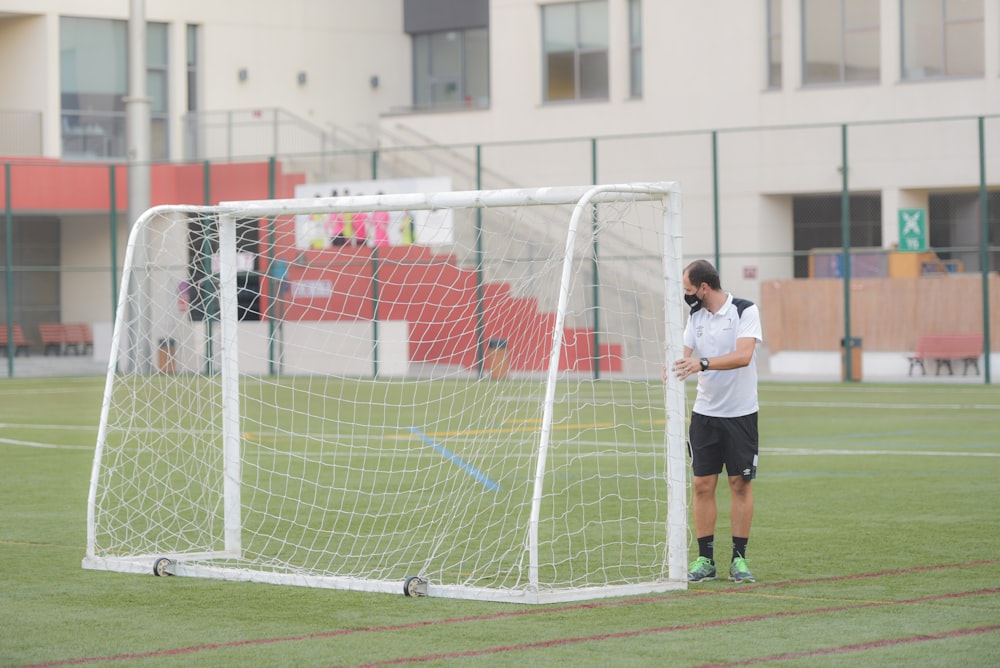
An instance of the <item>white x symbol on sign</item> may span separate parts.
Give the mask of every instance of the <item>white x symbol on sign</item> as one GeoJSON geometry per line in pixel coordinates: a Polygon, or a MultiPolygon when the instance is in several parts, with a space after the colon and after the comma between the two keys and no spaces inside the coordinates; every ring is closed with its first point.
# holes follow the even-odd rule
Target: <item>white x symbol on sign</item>
{"type": "Polygon", "coordinates": [[[902,232],[902,235],[913,234],[921,234],[921,229],[920,224],[921,212],[917,211],[918,212],[901,212],[904,219],[904,224],[902,232]]]}

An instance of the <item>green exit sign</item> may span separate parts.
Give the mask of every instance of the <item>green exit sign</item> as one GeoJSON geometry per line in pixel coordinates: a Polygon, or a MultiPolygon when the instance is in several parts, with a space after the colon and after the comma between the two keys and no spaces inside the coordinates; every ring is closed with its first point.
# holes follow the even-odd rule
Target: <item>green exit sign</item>
{"type": "Polygon", "coordinates": [[[899,250],[907,252],[925,252],[928,246],[927,237],[927,217],[925,209],[900,209],[898,218],[899,224],[899,250]]]}

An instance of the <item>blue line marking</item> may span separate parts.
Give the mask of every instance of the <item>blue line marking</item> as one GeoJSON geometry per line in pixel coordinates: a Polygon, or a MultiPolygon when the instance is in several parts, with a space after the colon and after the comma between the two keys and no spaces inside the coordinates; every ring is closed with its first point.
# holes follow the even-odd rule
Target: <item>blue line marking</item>
{"type": "Polygon", "coordinates": [[[417,427],[410,427],[410,431],[428,445],[437,451],[446,459],[466,472],[490,491],[500,491],[499,484],[480,471],[457,455],[452,452],[445,447],[435,442],[426,436],[417,427]]]}

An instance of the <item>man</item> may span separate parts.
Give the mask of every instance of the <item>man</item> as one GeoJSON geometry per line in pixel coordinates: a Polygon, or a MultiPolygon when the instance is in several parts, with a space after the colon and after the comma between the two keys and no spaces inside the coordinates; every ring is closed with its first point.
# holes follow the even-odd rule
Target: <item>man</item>
{"type": "Polygon", "coordinates": [[[709,261],[697,260],[684,269],[683,282],[686,302],[692,307],[684,333],[684,357],[675,361],[671,370],[682,380],[699,372],[697,395],[693,406],[689,434],[693,476],[692,510],[700,556],[689,567],[688,582],[715,580],[714,534],[717,515],[716,490],[719,474],[726,468],[731,496],[732,558],[729,571],[730,579],[738,583],[755,581],[747,566],[746,553],[753,510],[752,481],[756,474],[758,447],[758,414],[756,345],[762,338],[759,310],[752,302],[736,298],[722,290],[718,272],[709,261]]]}

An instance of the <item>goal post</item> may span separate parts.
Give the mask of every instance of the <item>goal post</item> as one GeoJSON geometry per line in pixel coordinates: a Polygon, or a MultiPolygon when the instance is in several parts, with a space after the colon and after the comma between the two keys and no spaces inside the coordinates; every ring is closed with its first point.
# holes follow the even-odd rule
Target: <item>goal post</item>
{"type": "Polygon", "coordinates": [[[662,371],[683,352],[681,192],[673,181],[585,186],[229,202],[213,206],[158,206],[136,220],[127,245],[88,499],[85,568],[508,602],[549,603],[684,589],[687,581],[687,480],[684,383],[662,371]]]}

